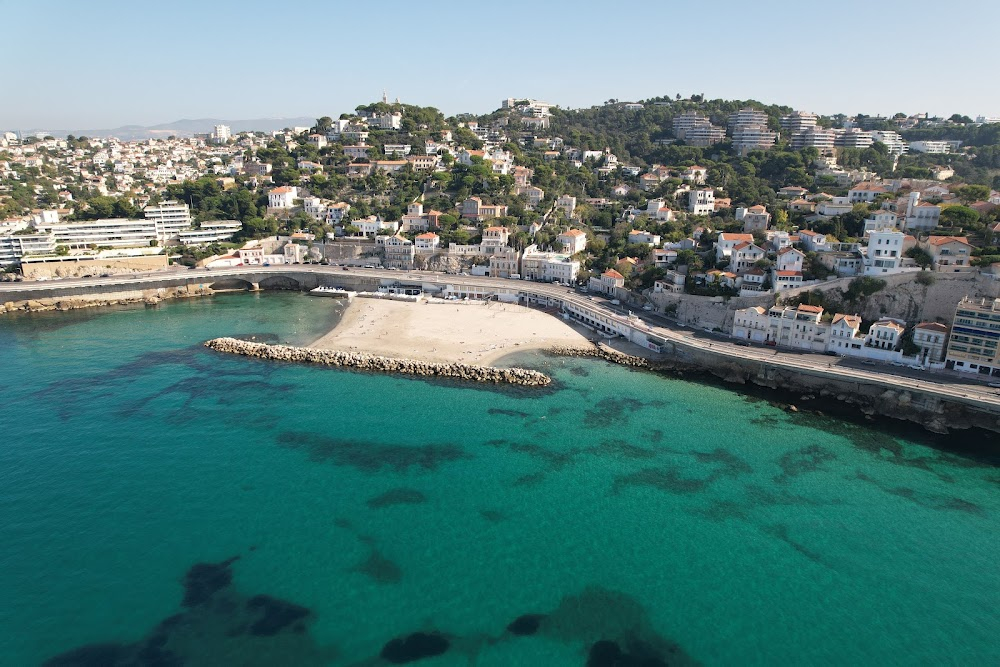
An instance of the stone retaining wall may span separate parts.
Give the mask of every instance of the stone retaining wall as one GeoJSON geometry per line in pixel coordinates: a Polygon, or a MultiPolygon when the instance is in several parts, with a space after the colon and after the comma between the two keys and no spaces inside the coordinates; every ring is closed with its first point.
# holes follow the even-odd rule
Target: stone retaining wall
{"type": "Polygon", "coordinates": [[[189,285],[176,287],[138,290],[128,290],[99,294],[33,299],[0,303],[0,314],[22,312],[64,311],[95,307],[137,304],[154,305],[165,299],[186,298],[211,295],[215,292],[211,288],[189,285]]]}

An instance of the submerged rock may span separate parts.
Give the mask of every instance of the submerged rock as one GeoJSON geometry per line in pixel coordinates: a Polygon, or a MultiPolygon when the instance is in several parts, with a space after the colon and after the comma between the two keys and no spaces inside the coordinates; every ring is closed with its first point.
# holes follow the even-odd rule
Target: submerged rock
{"type": "Polygon", "coordinates": [[[384,646],[380,654],[382,658],[393,664],[403,664],[443,654],[449,649],[450,643],[445,637],[438,633],[429,633],[417,632],[402,638],[397,638],[390,641],[384,646]]]}
{"type": "Polygon", "coordinates": [[[515,635],[523,636],[532,635],[536,633],[545,617],[543,614],[525,614],[512,621],[507,627],[507,631],[515,635]]]}

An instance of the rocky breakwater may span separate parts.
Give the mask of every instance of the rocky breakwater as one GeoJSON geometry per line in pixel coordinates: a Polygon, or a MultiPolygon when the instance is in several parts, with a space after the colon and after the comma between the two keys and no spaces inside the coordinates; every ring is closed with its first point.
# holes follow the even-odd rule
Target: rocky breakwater
{"type": "Polygon", "coordinates": [[[627,367],[640,368],[655,371],[675,371],[679,372],[699,369],[694,365],[671,359],[660,359],[654,360],[622,352],[602,343],[598,342],[589,347],[560,347],[550,348],[547,352],[555,356],[596,358],[627,367]]]}
{"type": "Polygon", "coordinates": [[[205,346],[215,351],[268,360],[315,364],[355,369],[365,371],[409,375],[423,377],[440,377],[480,383],[507,384],[530,387],[542,387],[551,384],[551,378],[539,371],[517,368],[500,368],[460,363],[432,363],[406,359],[392,358],[368,354],[258,343],[231,338],[217,338],[206,342],[205,346]]]}

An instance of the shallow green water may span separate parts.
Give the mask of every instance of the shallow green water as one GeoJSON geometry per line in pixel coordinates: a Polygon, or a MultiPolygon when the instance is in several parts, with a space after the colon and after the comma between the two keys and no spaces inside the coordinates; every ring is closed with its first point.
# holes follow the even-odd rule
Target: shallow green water
{"type": "Polygon", "coordinates": [[[582,665],[596,640],[614,640],[625,651],[663,655],[673,664],[996,664],[1000,659],[1000,569],[996,567],[1000,530],[1000,472],[993,467],[849,423],[802,414],[792,415],[729,391],[584,360],[521,358],[555,375],[556,390],[495,390],[222,357],[198,346],[212,336],[239,334],[302,343],[323,333],[337,317],[332,302],[287,293],[171,302],[158,308],[27,316],[0,321],[2,445],[0,449],[0,655],[4,664],[31,665],[86,644],[119,643],[151,659],[171,655],[191,664],[352,664],[376,658],[388,640],[415,632],[443,633],[450,647],[426,665],[582,665]],[[523,614],[544,614],[534,634],[518,637],[504,628],[523,614]],[[196,569],[185,590],[185,576],[196,563],[220,563],[236,556],[226,567],[196,569]]]}

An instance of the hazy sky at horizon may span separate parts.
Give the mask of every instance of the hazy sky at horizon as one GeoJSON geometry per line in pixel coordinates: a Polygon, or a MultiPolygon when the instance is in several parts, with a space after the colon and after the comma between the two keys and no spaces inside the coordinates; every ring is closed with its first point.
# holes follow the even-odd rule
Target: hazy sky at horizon
{"type": "Polygon", "coordinates": [[[0,80],[0,129],[105,129],[127,124],[150,125],[186,118],[236,119],[336,115],[380,98],[383,88],[406,103],[435,106],[447,114],[491,112],[506,97],[534,97],[567,107],[592,107],[610,98],[633,100],[665,95],[703,93],[709,98],[754,99],[821,113],[910,113],[1000,115],[1000,96],[990,70],[995,61],[993,35],[1000,16],[1000,1],[976,0],[953,7],[922,0],[843,1],[836,3],[666,0],[629,3],[511,1],[503,3],[414,2],[387,0],[377,3],[307,0],[273,3],[256,0],[178,0],[157,4],[120,0],[0,0],[0,22],[7,38],[4,73],[0,80]]]}

